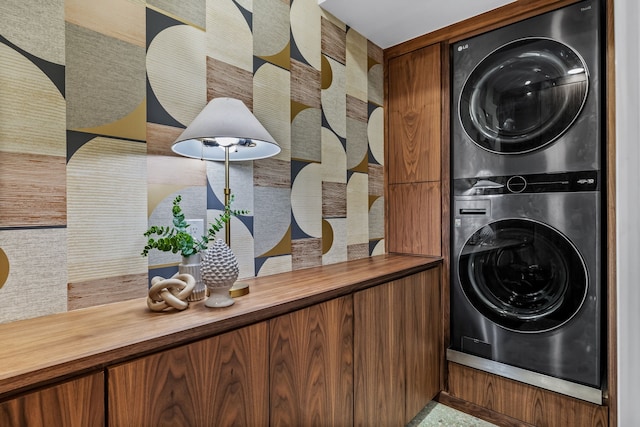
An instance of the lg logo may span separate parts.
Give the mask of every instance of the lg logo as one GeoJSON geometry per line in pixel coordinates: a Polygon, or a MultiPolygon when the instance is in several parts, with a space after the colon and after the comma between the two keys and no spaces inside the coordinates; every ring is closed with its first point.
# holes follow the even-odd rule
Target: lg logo
{"type": "Polygon", "coordinates": [[[469,45],[467,44],[462,45],[458,46],[457,50],[460,52],[469,48],[469,45]]]}

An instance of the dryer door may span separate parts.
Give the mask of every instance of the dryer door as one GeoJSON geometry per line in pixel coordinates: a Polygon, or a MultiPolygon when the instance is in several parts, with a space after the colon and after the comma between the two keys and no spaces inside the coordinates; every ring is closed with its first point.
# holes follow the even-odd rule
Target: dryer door
{"type": "Polygon", "coordinates": [[[477,145],[486,150],[502,154],[520,154],[538,149],[552,142],[564,133],[577,118],[586,100],[588,92],[588,81],[587,68],[582,58],[572,48],[551,39],[541,38],[526,38],[509,43],[492,52],[477,65],[464,84],[459,101],[459,116],[464,130],[477,145]]]}
{"type": "Polygon", "coordinates": [[[505,219],[488,224],[477,231],[466,241],[459,258],[459,277],[462,288],[469,301],[482,315],[504,328],[519,332],[531,333],[547,331],[559,327],[571,319],[579,310],[585,300],[588,285],[586,268],[580,254],[570,241],[558,231],[544,224],[529,219],[505,219]]]}

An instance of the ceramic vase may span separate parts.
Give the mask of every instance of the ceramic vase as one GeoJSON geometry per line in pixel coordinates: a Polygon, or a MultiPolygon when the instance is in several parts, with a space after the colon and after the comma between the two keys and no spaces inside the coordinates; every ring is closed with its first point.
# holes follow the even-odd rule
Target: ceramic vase
{"type": "Polygon", "coordinates": [[[187,299],[187,301],[198,301],[204,299],[206,295],[206,288],[201,275],[201,255],[198,253],[187,257],[183,256],[181,262],[178,267],[180,274],[188,274],[194,277],[196,283],[192,293],[187,299]]]}
{"type": "Polygon", "coordinates": [[[239,274],[239,267],[237,259],[231,250],[223,240],[217,239],[204,253],[201,262],[201,273],[203,282],[209,290],[209,296],[204,304],[208,307],[227,307],[235,303],[229,294],[229,290],[236,280],[239,274]]]}

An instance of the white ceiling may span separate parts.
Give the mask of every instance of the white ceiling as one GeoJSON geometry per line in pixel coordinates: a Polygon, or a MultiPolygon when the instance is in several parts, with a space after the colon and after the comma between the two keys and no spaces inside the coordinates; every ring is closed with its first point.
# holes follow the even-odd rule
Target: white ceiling
{"type": "Polygon", "coordinates": [[[354,29],[374,43],[384,49],[438,29],[510,3],[516,0],[317,0],[320,6],[354,29]]]}

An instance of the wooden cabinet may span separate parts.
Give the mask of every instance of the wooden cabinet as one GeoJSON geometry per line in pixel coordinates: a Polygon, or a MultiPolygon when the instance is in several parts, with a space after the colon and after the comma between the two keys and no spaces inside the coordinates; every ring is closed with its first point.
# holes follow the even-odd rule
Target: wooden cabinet
{"type": "Polygon", "coordinates": [[[402,184],[390,185],[388,192],[389,211],[388,216],[388,251],[397,253],[442,255],[441,242],[441,214],[440,210],[441,194],[440,182],[422,182],[424,183],[402,184]]]}
{"type": "Polygon", "coordinates": [[[270,426],[353,426],[353,311],[352,296],[349,295],[278,317],[269,321],[270,339],[270,426]]]}
{"type": "Polygon", "coordinates": [[[444,359],[444,355],[441,301],[440,290],[440,282],[441,272],[440,268],[434,268],[403,279],[404,295],[404,309],[402,313],[405,321],[404,336],[405,340],[406,408],[405,417],[407,422],[413,418],[440,390],[440,376],[444,359]]]}
{"type": "Polygon", "coordinates": [[[387,426],[403,426],[415,416],[439,391],[441,362],[443,357],[439,282],[440,268],[435,268],[392,282],[354,293],[354,426],[382,425],[387,426]]]}
{"type": "Polygon", "coordinates": [[[441,90],[440,67],[440,46],[437,44],[388,60],[388,84],[389,144],[388,158],[389,170],[388,183],[391,184],[439,181],[441,174],[440,153],[441,135],[441,90]]]}
{"type": "Polygon", "coordinates": [[[401,313],[404,300],[402,292],[403,279],[358,292],[354,296],[354,336],[355,406],[355,426],[367,426],[378,425],[391,427],[403,425],[404,418],[405,384],[405,362],[403,357],[404,351],[403,323],[401,313]]]}
{"type": "Polygon", "coordinates": [[[104,396],[104,374],[100,372],[25,394],[7,401],[0,403],[0,426],[31,427],[59,426],[72,427],[101,426],[105,424],[104,396]]]}
{"type": "Polygon", "coordinates": [[[388,123],[386,152],[387,156],[387,239],[389,252],[405,253],[441,256],[442,191],[441,187],[442,175],[441,158],[442,114],[441,52],[440,45],[436,44],[390,59],[387,64],[387,109],[388,123]]]}
{"type": "Polygon", "coordinates": [[[206,308],[203,302],[193,302],[187,311],[168,313],[149,313],[144,298],[0,325],[0,335],[6,345],[0,348],[0,427],[8,426],[205,426],[354,426],[356,407],[360,422],[371,414],[369,425],[389,425],[380,420],[391,419],[401,424],[417,413],[433,394],[428,385],[439,375],[427,361],[439,355],[438,347],[431,348],[431,340],[441,336],[430,320],[437,310],[439,299],[437,287],[441,260],[437,258],[387,254],[335,264],[249,279],[252,291],[229,308],[214,310],[206,308]],[[379,407],[379,401],[393,409],[394,418],[386,418],[379,407]],[[355,320],[354,298],[359,299],[358,324],[355,320]],[[390,371],[379,376],[376,364],[390,371]]]}
{"type": "Polygon", "coordinates": [[[266,321],[217,336],[134,360],[108,369],[109,426],[140,426],[144,425],[163,426],[267,426],[269,421],[268,396],[268,355],[266,351],[268,335],[266,321]]]}
{"type": "Polygon", "coordinates": [[[440,269],[436,267],[407,277],[314,305],[218,336],[154,354],[108,368],[109,426],[153,425],[226,426],[237,425],[264,426],[334,426],[405,425],[438,393],[442,352],[441,339],[439,279],[440,269]]]}

